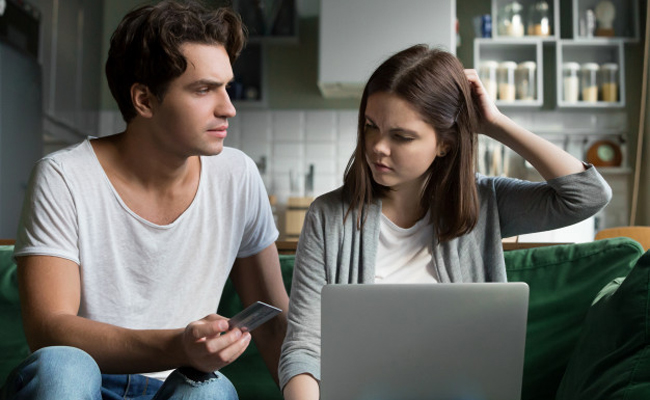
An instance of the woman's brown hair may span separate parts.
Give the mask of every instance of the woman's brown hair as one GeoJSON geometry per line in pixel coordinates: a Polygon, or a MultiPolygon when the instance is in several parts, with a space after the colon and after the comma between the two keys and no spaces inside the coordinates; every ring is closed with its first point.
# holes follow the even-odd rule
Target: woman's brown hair
{"type": "Polygon", "coordinates": [[[344,193],[350,204],[345,218],[357,208],[357,228],[361,229],[363,222],[363,208],[385,195],[391,189],[375,182],[366,160],[365,131],[365,114],[368,97],[377,92],[391,93],[408,102],[435,131],[438,142],[446,145],[448,149],[444,157],[437,157],[428,169],[420,201],[422,211],[430,210],[431,219],[439,242],[449,241],[471,231],[477,223],[479,209],[474,170],[474,157],[476,142],[475,128],[478,120],[478,115],[472,99],[471,88],[461,63],[454,55],[439,49],[431,49],[425,45],[415,45],[392,56],[378,67],[365,86],[359,108],[357,146],[347,166],[344,177],[344,193]]]}
{"type": "Polygon", "coordinates": [[[181,51],[181,46],[186,43],[218,44],[224,47],[232,64],[238,57],[244,45],[246,36],[240,17],[229,8],[208,9],[196,0],[175,1],[165,0],[153,5],[144,5],[133,10],[124,17],[111,37],[108,58],[105,68],[109,88],[118,105],[124,120],[128,123],[137,114],[131,100],[130,90],[133,84],[138,83],[145,85],[161,102],[171,80],[183,74],[187,67],[187,62],[181,51]]]}

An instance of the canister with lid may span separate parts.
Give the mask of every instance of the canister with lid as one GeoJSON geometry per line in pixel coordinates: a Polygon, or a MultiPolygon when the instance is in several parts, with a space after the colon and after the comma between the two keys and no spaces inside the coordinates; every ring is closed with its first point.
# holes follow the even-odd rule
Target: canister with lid
{"type": "Polygon", "coordinates": [[[510,102],[514,101],[516,97],[515,80],[515,71],[517,67],[516,63],[512,61],[504,61],[499,64],[497,71],[498,95],[499,100],[510,102]]]}
{"type": "Polygon", "coordinates": [[[598,102],[598,77],[600,66],[596,63],[584,63],[581,67],[581,87],[582,101],[587,102],[598,102]]]}
{"type": "Polygon", "coordinates": [[[532,5],[529,10],[529,16],[527,28],[527,34],[533,36],[549,36],[550,34],[549,7],[547,1],[541,0],[532,5]]]}
{"type": "Polygon", "coordinates": [[[601,84],[602,100],[606,102],[618,102],[618,64],[614,63],[607,63],[600,66],[601,73],[601,84]]]}
{"type": "Polygon", "coordinates": [[[576,62],[565,62],[562,66],[563,75],[562,79],[563,99],[565,102],[574,103],[579,100],[580,81],[579,77],[580,65],[576,62]]]}
{"type": "Polygon", "coordinates": [[[479,77],[484,86],[486,90],[493,100],[497,100],[497,74],[498,62],[493,60],[484,60],[479,65],[479,77]]]}
{"type": "Polygon", "coordinates": [[[518,64],[515,73],[516,94],[516,98],[520,100],[535,100],[536,96],[536,63],[533,61],[526,61],[518,64]]]}

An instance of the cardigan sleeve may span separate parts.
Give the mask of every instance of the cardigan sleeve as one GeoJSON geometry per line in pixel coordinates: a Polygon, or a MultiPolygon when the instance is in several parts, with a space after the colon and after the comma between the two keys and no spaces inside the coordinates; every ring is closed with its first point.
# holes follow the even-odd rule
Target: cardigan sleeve
{"type": "Polygon", "coordinates": [[[302,231],[299,240],[295,260],[290,298],[287,333],[283,344],[279,367],[280,388],[284,387],[291,378],[299,374],[309,374],[320,381],[320,377],[321,291],[326,282],[325,249],[325,226],[322,211],[318,209],[318,202],[314,202],[306,214],[302,231]]]}
{"type": "Polygon", "coordinates": [[[605,207],[611,199],[612,195],[611,188],[593,166],[587,164],[585,171],[553,179],[546,182],[530,182],[507,178],[485,178],[493,188],[499,215],[502,237],[508,237],[523,234],[551,230],[574,224],[594,215],[605,207]]]}

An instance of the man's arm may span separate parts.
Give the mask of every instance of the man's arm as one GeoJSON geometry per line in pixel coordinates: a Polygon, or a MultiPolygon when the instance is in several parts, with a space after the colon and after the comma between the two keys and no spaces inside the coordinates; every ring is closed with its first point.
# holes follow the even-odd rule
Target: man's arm
{"type": "Polygon", "coordinates": [[[283,310],[281,314],[255,329],[252,333],[259,350],[276,383],[278,383],[277,373],[282,343],[286,332],[288,305],[289,299],[283,282],[277,249],[275,243],[257,254],[249,257],[236,259],[230,277],[242,302],[245,307],[259,300],[277,307],[283,310]]]}
{"type": "Polygon", "coordinates": [[[60,345],[77,347],[87,352],[95,359],[103,373],[139,373],[165,370],[183,366],[192,366],[205,372],[216,370],[235,360],[246,348],[250,339],[250,334],[242,334],[238,329],[222,334],[228,327],[226,320],[213,314],[178,329],[154,330],[135,330],[90,320],[78,316],[81,298],[81,283],[79,267],[76,263],[62,258],[45,256],[18,257],[18,277],[23,323],[28,344],[33,351],[46,346],[60,345]]]}

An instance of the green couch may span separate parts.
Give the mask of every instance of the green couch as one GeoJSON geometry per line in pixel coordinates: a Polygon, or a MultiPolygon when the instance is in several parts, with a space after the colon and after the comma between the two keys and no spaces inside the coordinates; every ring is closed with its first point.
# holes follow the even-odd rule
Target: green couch
{"type": "MultiPolygon", "coordinates": [[[[505,256],[509,280],[527,282],[530,287],[530,299],[522,399],[528,400],[545,399],[572,400],[625,399],[650,399],[650,252],[644,255],[641,246],[631,239],[617,238],[581,244],[552,246],[506,251],[505,256]]],[[[15,276],[15,266],[11,260],[11,246],[0,246],[0,356],[0,379],[4,379],[13,366],[28,353],[22,332],[15,276]]],[[[252,343],[248,350],[233,364],[222,370],[236,385],[241,399],[281,399],[281,395],[255,347],[252,343]]],[[[232,285],[228,282],[218,312],[225,316],[233,316],[242,307],[232,285]]],[[[280,259],[286,286],[290,288],[294,257],[281,255],[280,259]]]]}

